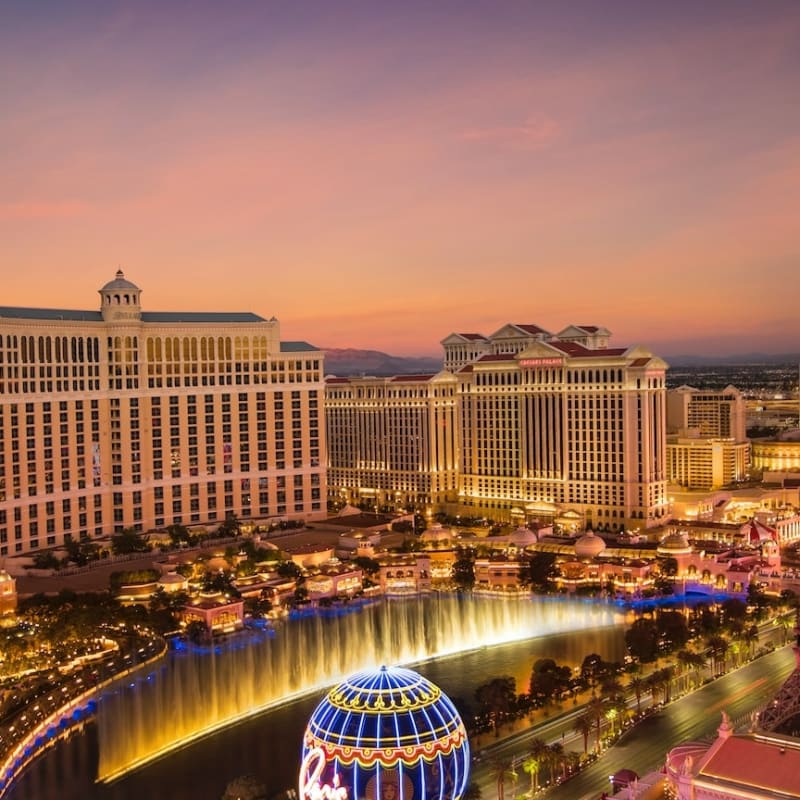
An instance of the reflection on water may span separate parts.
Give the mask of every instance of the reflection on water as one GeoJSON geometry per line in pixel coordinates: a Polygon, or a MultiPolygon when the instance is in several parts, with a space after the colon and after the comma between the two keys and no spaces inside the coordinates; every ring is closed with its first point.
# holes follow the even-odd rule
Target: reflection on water
{"type": "MultiPolygon", "coordinates": [[[[97,729],[59,745],[33,764],[10,796],[14,800],[131,800],[151,795],[182,800],[219,800],[230,778],[251,771],[275,791],[295,783],[302,732],[320,695],[316,692],[215,733],[142,768],[109,785],[91,783],[97,772],[97,729]]],[[[611,612],[603,607],[599,616],[592,606],[562,606],[555,616],[576,626],[581,616],[590,630],[548,636],[422,662],[417,668],[452,696],[471,700],[477,685],[496,675],[511,675],[517,679],[518,692],[526,689],[533,661],[546,656],[577,667],[585,655],[595,651],[608,660],[621,660],[624,654],[623,627],[598,628],[611,618],[611,612]]],[[[207,705],[213,694],[213,686],[206,682],[196,682],[188,686],[190,694],[182,694],[179,681],[167,684],[177,690],[174,696],[156,692],[162,716],[168,720],[179,713],[178,702],[191,702],[201,706],[207,705]]],[[[138,710],[136,714],[120,712],[116,720],[122,748],[132,745],[144,732],[139,726],[145,717],[138,710]]],[[[226,679],[244,683],[252,673],[256,651],[251,647],[233,651],[250,660],[240,663],[241,671],[226,673],[226,679]]],[[[542,627],[542,611],[539,607],[536,627],[522,627],[522,636],[559,629],[542,627]]],[[[363,652],[367,629],[362,623],[351,641],[363,652]]],[[[443,619],[428,606],[425,612],[452,633],[451,620],[443,619]]],[[[405,605],[388,604],[409,612],[413,604],[408,600],[405,605]]],[[[329,621],[306,621],[313,627],[329,625],[329,621]]],[[[406,617],[408,624],[421,624],[417,616],[406,617]]],[[[428,643],[437,632],[427,630],[428,643]]],[[[358,613],[347,618],[364,620],[358,613]]],[[[494,606],[502,606],[506,601],[494,602],[494,606]]]]}

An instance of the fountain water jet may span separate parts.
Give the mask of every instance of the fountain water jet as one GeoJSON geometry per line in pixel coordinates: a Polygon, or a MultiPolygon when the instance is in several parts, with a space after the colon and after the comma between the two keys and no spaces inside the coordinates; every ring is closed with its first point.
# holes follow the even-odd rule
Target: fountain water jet
{"type": "Polygon", "coordinates": [[[489,598],[466,595],[443,595],[409,599],[381,601],[324,614],[317,612],[296,616],[269,633],[248,632],[210,648],[185,648],[174,650],[160,666],[119,684],[103,695],[98,710],[99,746],[99,780],[111,780],[198,737],[294,696],[324,687],[354,672],[386,664],[407,664],[475,648],[580,629],[594,628],[623,622],[614,608],[580,601],[546,598],[489,598]]]}

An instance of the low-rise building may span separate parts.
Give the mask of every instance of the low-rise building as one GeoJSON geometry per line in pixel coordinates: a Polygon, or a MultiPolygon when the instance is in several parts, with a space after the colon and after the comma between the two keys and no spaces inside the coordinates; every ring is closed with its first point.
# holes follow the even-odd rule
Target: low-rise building
{"type": "Polygon", "coordinates": [[[186,625],[194,621],[201,621],[210,633],[228,633],[242,628],[244,623],[244,601],[238,598],[229,598],[219,592],[201,593],[184,606],[179,613],[180,620],[186,625]]]}
{"type": "Polygon", "coordinates": [[[305,585],[310,600],[318,600],[326,598],[351,598],[363,589],[363,573],[361,569],[337,563],[324,565],[318,574],[307,577],[305,585]]]}
{"type": "Polygon", "coordinates": [[[411,553],[382,556],[379,560],[378,580],[382,592],[387,595],[403,595],[427,592],[431,590],[431,559],[429,553],[411,553]]]}
{"type": "Polygon", "coordinates": [[[521,574],[528,564],[527,559],[497,555],[486,558],[477,558],[474,564],[475,590],[496,591],[506,591],[519,589],[521,585],[521,574]]]}

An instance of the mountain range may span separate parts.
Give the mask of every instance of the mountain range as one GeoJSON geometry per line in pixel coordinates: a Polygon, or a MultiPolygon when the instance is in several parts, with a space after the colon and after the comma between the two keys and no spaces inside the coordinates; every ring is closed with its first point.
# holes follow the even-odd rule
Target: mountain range
{"type": "Polygon", "coordinates": [[[425,357],[404,357],[390,355],[379,351],[348,348],[343,349],[333,348],[322,348],[325,352],[325,374],[343,377],[363,375],[376,376],[386,376],[408,374],[435,374],[442,370],[443,363],[441,358],[425,357]]]}
{"type": "MultiPolygon", "coordinates": [[[[351,348],[322,348],[325,352],[325,374],[343,377],[367,375],[379,377],[383,376],[417,374],[434,374],[442,370],[442,358],[421,356],[415,357],[391,355],[380,351],[351,348]]],[[[671,367],[699,367],[795,364],[800,363],[800,352],[779,354],[754,353],[724,356],[683,355],[665,356],[671,367]]]]}

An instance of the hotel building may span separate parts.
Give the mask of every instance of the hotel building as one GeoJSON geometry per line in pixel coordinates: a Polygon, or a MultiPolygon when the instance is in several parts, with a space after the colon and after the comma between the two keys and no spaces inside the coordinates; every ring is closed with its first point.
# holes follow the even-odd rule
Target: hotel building
{"type": "Polygon", "coordinates": [[[750,442],[737,442],[732,439],[709,439],[690,436],[685,437],[669,436],[667,440],[667,471],[669,482],[690,490],[715,490],[743,480],[747,477],[750,460],[750,442]]]}
{"type": "Polygon", "coordinates": [[[571,326],[554,335],[537,326],[508,324],[492,335],[454,333],[443,340],[445,371],[436,376],[381,379],[329,379],[326,385],[331,494],[397,493],[437,510],[504,521],[554,523],[572,527],[592,526],[613,529],[656,526],[667,511],[665,459],[666,438],[665,363],[642,347],[609,348],[610,331],[599,326],[571,326]]]}
{"type": "Polygon", "coordinates": [[[747,478],[750,462],[750,444],[746,438],[746,411],[744,398],[736,387],[730,386],[719,392],[701,390],[685,385],[667,392],[667,475],[670,482],[688,489],[706,490],[717,489],[747,478]]]}
{"type": "Polygon", "coordinates": [[[401,376],[389,378],[328,378],[326,382],[326,414],[328,461],[328,480],[333,501],[397,510],[408,508],[443,508],[457,499],[457,380],[452,374],[444,372],[434,376],[401,376]]]}
{"type": "Polygon", "coordinates": [[[746,412],[745,401],[739,390],[732,386],[727,386],[723,391],[707,391],[685,385],[667,392],[667,427],[670,434],[687,429],[697,429],[700,436],[707,438],[733,439],[738,442],[746,441],[746,412]]]}
{"type": "Polygon", "coordinates": [[[174,524],[216,524],[230,514],[242,518],[276,517],[306,519],[325,515],[323,353],[303,342],[280,342],[279,322],[250,313],[148,312],[141,309],[141,290],[119,273],[101,289],[99,311],[0,307],[0,557],[63,544],[68,539],[90,539],[133,528],[142,532],[174,524]]]}

